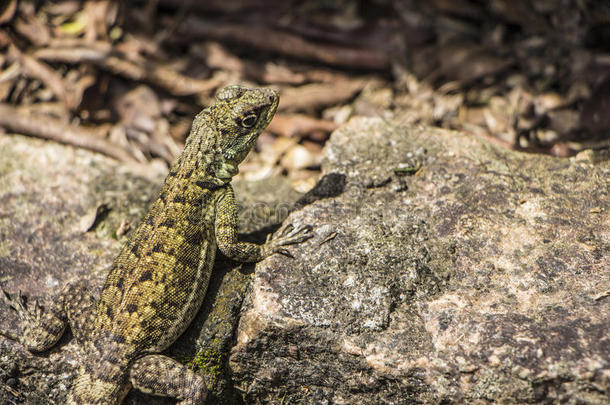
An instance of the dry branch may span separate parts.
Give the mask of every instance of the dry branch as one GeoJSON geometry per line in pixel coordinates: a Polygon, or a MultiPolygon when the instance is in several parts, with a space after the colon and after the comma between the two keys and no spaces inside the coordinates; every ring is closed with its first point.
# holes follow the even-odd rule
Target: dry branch
{"type": "Polygon", "coordinates": [[[62,76],[46,64],[29,55],[22,52],[16,47],[11,44],[8,55],[10,60],[20,63],[23,67],[26,75],[40,80],[45,86],[51,90],[58,100],[61,100],[67,108],[71,110],[77,107],[81,99],[76,100],[73,92],[68,89],[69,86],[65,83],[62,76]]]}
{"type": "Polygon", "coordinates": [[[8,23],[13,17],[17,8],[17,0],[4,0],[0,6],[0,24],[8,23]]]}
{"type": "Polygon", "coordinates": [[[40,46],[47,44],[51,37],[51,34],[48,26],[36,14],[34,2],[28,2],[20,1],[18,7],[18,11],[12,24],[16,32],[29,40],[33,44],[40,46]]]}
{"type": "Polygon", "coordinates": [[[20,110],[7,104],[0,103],[0,126],[15,132],[22,133],[79,147],[102,153],[121,161],[130,162],[136,162],[136,159],[127,152],[106,140],[101,138],[92,131],[86,129],[68,125],[59,120],[45,117],[38,117],[24,113],[20,110]]]}
{"type": "Polygon", "coordinates": [[[342,80],[334,83],[317,83],[309,84],[298,87],[286,88],[281,93],[279,108],[280,111],[292,111],[315,110],[321,108],[346,102],[350,100],[353,96],[365,86],[366,82],[363,80],[342,80]]]}
{"type": "Polygon", "coordinates": [[[85,63],[91,63],[103,69],[112,73],[134,81],[144,81],[168,91],[172,95],[181,96],[205,93],[209,93],[222,83],[216,78],[206,79],[197,79],[186,76],[172,69],[158,65],[152,62],[134,62],[111,53],[110,48],[102,44],[92,46],[83,45],[72,47],[52,47],[39,49],[34,52],[34,56],[42,60],[74,64],[85,63]]]}
{"type": "Polygon", "coordinates": [[[275,115],[268,128],[269,131],[283,136],[292,137],[323,133],[325,139],[330,133],[336,129],[338,125],[332,121],[317,119],[301,114],[280,114],[275,115]]]}
{"type": "Polygon", "coordinates": [[[298,36],[284,32],[263,27],[255,27],[247,25],[230,24],[226,23],[220,24],[196,17],[188,17],[178,30],[179,40],[190,38],[212,39],[223,41],[236,42],[240,44],[256,48],[262,51],[274,52],[301,59],[316,60],[331,65],[356,68],[381,70],[389,67],[390,61],[389,55],[381,50],[312,43],[298,36]]]}

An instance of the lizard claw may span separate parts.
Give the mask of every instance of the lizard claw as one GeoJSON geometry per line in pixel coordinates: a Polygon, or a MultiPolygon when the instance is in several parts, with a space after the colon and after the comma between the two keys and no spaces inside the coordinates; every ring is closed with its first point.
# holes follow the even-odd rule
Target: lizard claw
{"type": "Polygon", "coordinates": [[[28,299],[20,290],[13,296],[2,289],[2,299],[6,305],[7,305],[16,312],[18,317],[25,322],[39,321],[43,316],[44,312],[44,307],[40,304],[38,300],[34,301],[33,305],[28,305],[28,299]]]}
{"type": "Polygon", "coordinates": [[[38,299],[29,300],[19,289],[17,293],[10,294],[3,290],[0,290],[0,297],[10,308],[14,310],[20,321],[20,332],[17,334],[10,330],[0,329],[0,335],[7,337],[12,340],[19,342],[31,351],[42,351],[49,347],[57,341],[63,332],[65,326],[64,321],[54,314],[48,311],[45,311],[45,307],[40,303],[38,299]]]}
{"type": "Polygon", "coordinates": [[[266,251],[272,253],[279,253],[288,257],[293,258],[292,254],[283,246],[291,245],[303,242],[313,237],[312,227],[308,225],[296,228],[291,224],[288,224],[278,232],[276,236],[272,238],[267,237],[266,246],[266,251]]]}
{"type": "Polygon", "coordinates": [[[294,226],[291,224],[289,224],[280,230],[280,231],[278,235],[280,237],[284,237],[294,230],[294,226]]]}
{"type": "Polygon", "coordinates": [[[295,243],[299,243],[309,239],[313,237],[314,236],[313,232],[313,228],[311,225],[307,225],[297,229],[291,233],[291,237],[295,240],[299,241],[295,243]]]}
{"type": "Polygon", "coordinates": [[[308,225],[297,228],[290,224],[284,228],[274,240],[278,246],[282,246],[294,244],[303,242],[313,237],[312,227],[308,225]]]}
{"type": "Polygon", "coordinates": [[[36,299],[34,303],[34,310],[33,308],[34,315],[36,319],[41,319],[43,315],[44,309],[44,308],[40,303],[38,299],[36,299]]]}
{"type": "Polygon", "coordinates": [[[16,297],[13,296],[4,290],[2,290],[2,298],[4,303],[12,309],[18,312],[19,313],[22,309],[23,311],[23,298],[21,294],[21,291],[18,292],[16,297]]]}
{"type": "Polygon", "coordinates": [[[27,300],[28,302],[27,296],[24,295],[22,291],[22,290],[19,289],[18,292],[18,300],[23,307],[27,307],[27,300]]]}
{"type": "Polygon", "coordinates": [[[12,302],[11,297],[6,291],[2,289],[1,292],[0,297],[1,297],[4,304],[9,307],[15,309],[13,308],[13,304],[12,302]]]}

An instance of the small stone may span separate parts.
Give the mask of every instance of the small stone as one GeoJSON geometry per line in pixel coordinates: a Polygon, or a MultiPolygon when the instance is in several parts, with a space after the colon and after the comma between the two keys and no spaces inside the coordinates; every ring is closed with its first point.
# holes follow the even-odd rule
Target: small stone
{"type": "Polygon", "coordinates": [[[282,158],[280,162],[281,165],[291,171],[302,169],[315,165],[318,160],[316,158],[307,148],[302,145],[297,144],[291,147],[285,154],[282,158]]]}

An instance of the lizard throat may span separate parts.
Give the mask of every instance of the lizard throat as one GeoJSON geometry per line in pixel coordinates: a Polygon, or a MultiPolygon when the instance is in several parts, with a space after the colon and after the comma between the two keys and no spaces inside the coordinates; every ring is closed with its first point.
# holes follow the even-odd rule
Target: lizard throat
{"type": "Polygon", "coordinates": [[[239,169],[238,166],[228,162],[222,162],[216,170],[215,174],[218,179],[222,180],[231,181],[232,177],[239,173],[239,169]]]}

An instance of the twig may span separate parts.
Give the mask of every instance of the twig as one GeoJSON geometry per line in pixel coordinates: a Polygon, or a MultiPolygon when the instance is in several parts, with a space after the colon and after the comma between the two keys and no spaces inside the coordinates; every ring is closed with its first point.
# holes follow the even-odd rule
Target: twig
{"type": "Polygon", "coordinates": [[[73,92],[69,91],[67,86],[62,76],[51,68],[46,64],[39,61],[35,58],[22,52],[16,46],[12,45],[9,47],[8,58],[19,63],[23,66],[26,74],[43,82],[45,86],[49,88],[54,95],[65,104],[68,109],[72,110],[80,104],[80,99],[76,101],[73,92]]]}
{"type": "Polygon", "coordinates": [[[322,133],[324,134],[324,139],[333,131],[337,128],[337,124],[331,121],[312,118],[308,116],[300,114],[282,114],[280,113],[275,116],[268,128],[269,131],[280,135],[289,137],[322,133]]]}
{"type": "Polygon", "coordinates": [[[3,24],[9,22],[13,17],[17,8],[17,0],[7,0],[9,1],[4,1],[2,5],[0,7],[0,24],[3,24]]]}
{"type": "Polygon", "coordinates": [[[298,87],[286,88],[281,93],[279,108],[280,111],[299,111],[316,109],[348,101],[359,91],[366,85],[365,80],[342,80],[334,83],[314,83],[298,87]]]}
{"type": "Polygon", "coordinates": [[[102,153],[121,161],[130,162],[136,162],[137,160],[124,150],[98,136],[93,132],[84,128],[67,125],[59,120],[50,118],[33,116],[25,114],[14,107],[0,102],[0,126],[15,132],[22,133],[79,147],[102,153]]]}
{"type": "Polygon", "coordinates": [[[180,41],[184,39],[195,38],[214,39],[222,41],[230,41],[256,48],[260,50],[274,52],[301,59],[308,59],[320,61],[331,65],[357,68],[382,70],[389,67],[390,59],[387,53],[377,49],[357,48],[313,43],[305,40],[298,36],[281,31],[273,30],[268,28],[234,24],[221,24],[195,17],[188,17],[179,30],[173,41],[180,41]]]}
{"type": "Polygon", "coordinates": [[[181,96],[203,93],[209,93],[223,83],[218,78],[204,79],[197,79],[186,76],[172,69],[157,65],[151,62],[133,62],[122,57],[111,54],[110,48],[99,45],[93,46],[83,45],[69,48],[41,48],[34,52],[35,57],[49,61],[75,64],[82,63],[92,63],[107,71],[135,81],[146,81],[167,91],[172,95],[181,96]]]}
{"type": "Polygon", "coordinates": [[[17,33],[26,38],[33,44],[40,46],[47,44],[51,37],[51,34],[48,26],[42,21],[45,20],[36,15],[36,6],[34,2],[29,2],[21,1],[18,5],[18,11],[15,18],[11,23],[12,26],[17,33]]]}

